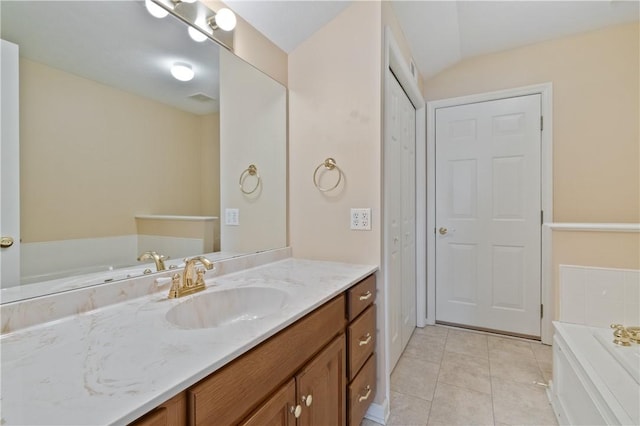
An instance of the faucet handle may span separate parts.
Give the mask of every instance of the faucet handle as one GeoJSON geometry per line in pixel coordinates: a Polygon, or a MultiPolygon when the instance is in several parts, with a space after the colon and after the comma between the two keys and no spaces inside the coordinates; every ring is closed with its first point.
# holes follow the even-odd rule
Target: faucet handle
{"type": "Polygon", "coordinates": [[[198,268],[196,272],[197,276],[195,285],[198,286],[205,286],[204,275],[207,272],[203,269],[202,268],[198,268]]]}
{"type": "Polygon", "coordinates": [[[172,281],[171,288],[170,287],[168,298],[177,298],[180,296],[181,280],[180,274],[175,273],[172,277],[172,281]]]}

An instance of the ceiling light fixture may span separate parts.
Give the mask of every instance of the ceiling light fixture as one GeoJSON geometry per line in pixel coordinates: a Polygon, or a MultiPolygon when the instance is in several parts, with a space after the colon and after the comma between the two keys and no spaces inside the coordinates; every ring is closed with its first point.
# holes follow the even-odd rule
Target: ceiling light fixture
{"type": "Polygon", "coordinates": [[[183,81],[189,81],[193,79],[195,74],[190,64],[183,62],[175,62],[171,68],[171,72],[172,76],[178,80],[183,81]]]}
{"type": "Polygon", "coordinates": [[[233,11],[227,8],[221,8],[210,18],[208,22],[210,27],[214,30],[219,29],[226,31],[230,31],[234,29],[236,25],[237,21],[236,17],[233,11]]]}
{"type": "Polygon", "coordinates": [[[191,26],[189,26],[188,31],[188,33],[191,38],[192,39],[197,42],[201,42],[207,39],[208,37],[202,32],[196,28],[191,26]]]}
{"type": "Polygon", "coordinates": [[[148,12],[153,16],[157,18],[162,18],[166,17],[169,13],[169,12],[160,6],[155,3],[151,0],[145,0],[145,6],[148,12]]]}

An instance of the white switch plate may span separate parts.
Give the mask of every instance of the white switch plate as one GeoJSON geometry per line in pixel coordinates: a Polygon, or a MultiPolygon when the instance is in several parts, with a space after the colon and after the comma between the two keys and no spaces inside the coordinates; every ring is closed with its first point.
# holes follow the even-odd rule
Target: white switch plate
{"type": "Polygon", "coordinates": [[[226,208],[225,211],[225,225],[234,226],[238,226],[239,224],[239,209],[235,208],[226,208]]]}
{"type": "Polygon", "coordinates": [[[371,208],[351,208],[351,213],[350,230],[371,230],[371,208]]]}

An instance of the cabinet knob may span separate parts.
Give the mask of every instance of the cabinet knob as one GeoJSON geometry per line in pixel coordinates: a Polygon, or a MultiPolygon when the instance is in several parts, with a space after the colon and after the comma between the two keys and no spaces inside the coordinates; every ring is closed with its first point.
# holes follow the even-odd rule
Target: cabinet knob
{"type": "Polygon", "coordinates": [[[302,397],[302,401],[307,407],[311,406],[313,399],[311,394],[302,397]]]}
{"type": "Polygon", "coordinates": [[[359,395],[358,400],[358,402],[362,402],[368,399],[371,393],[371,388],[368,384],[364,390],[366,391],[365,395],[359,395]]]}
{"type": "Polygon", "coordinates": [[[302,409],[301,405],[297,405],[294,407],[295,406],[290,407],[290,411],[294,416],[295,418],[299,418],[301,414],[302,410],[302,409]]]}
{"type": "Polygon", "coordinates": [[[370,299],[372,296],[371,290],[366,292],[360,295],[359,300],[362,301],[370,299]]]}
{"type": "Polygon", "coordinates": [[[367,333],[364,337],[359,340],[359,346],[363,346],[369,344],[372,339],[372,335],[369,333],[367,333]]]}

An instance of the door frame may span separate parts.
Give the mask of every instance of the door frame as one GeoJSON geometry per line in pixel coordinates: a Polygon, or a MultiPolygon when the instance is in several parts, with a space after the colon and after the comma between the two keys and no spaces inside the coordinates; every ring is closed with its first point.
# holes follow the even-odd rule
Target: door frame
{"type": "MultiPolygon", "coordinates": [[[[425,190],[426,180],[426,105],[419,87],[412,74],[392,31],[389,26],[384,26],[384,56],[381,71],[381,97],[382,101],[381,116],[382,123],[384,123],[386,83],[386,70],[390,68],[415,108],[416,172],[416,217],[416,317],[416,325],[421,328],[425,325],[426,311],[426,303],[420,301],[426,301],[426,264],[420,259],[425,259],[427,243],[426,238],[426,194],[425,190]]],[[[384,215],[382,212],[382,231],[380,235],[381,249],[380,269],[377,275],[379,280],[377,303],[380,307],[377,314],[378,324],[383,324],[378,331],[379,337],[377,351],[380,356],[377,367],[378,391],[381,395],[376,398],[367,411],[366,417],[379,423],[385,424],[390,414],[390,379],[391,371],[389,363],[390,348],[389,323],[389,308],[386,302],[389,291],[386,275],[387,267],[384,215]]],[[[384,131],[381,137],[380,154],[383,162],[384,144],[384,131]]],[[[384,163],[380,163],[382,189],[384,186],[384,163]]],[[[381,203],[384,212],[385,195],[383,188],[381,203]]]]}
{"type": "MultiPolygon", "coordinates": [[[[448,107],[535,94],[541,94],[541,112],[544,122],[541,137],[541,207],[544,212],[541,229],[541,302],[544,306],[544,314],[541,320],[541,341],[546,344],[551,344],[553,335],[552,320],[554,309],[554,300],[552,290],[552,250],[551,240],[552,234],[549,224],[553,223],[553,145],[552,82],[451,98],[427,102],[426,188],[421,188],[426,194],[427,215],[426,220],[427,228],[427,254],[426,300],[418,298],[419,303],[426,303],[425,324],[434,325],[436,320],[435,286],[436,282],[435,267],[436,228],[435,217],[436,208],[435,181],[436,164],[435,159],[435,113],[438,108],[448,107]]],[[[419,185],[425,181],[418,180],[419,185]]]]}

